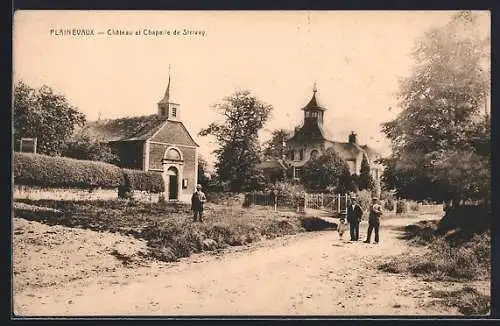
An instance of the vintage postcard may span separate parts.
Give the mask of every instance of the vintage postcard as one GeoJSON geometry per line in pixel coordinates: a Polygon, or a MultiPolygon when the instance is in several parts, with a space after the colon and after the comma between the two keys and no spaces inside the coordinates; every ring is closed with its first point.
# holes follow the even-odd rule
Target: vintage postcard
{"type": "Polygon", "coordinates": [[[12,292],[13,317],[96,316],[332,316],[490,316],[491,238],[490,11],[110,11],[18,10],[13,15],[13,141],[12,292]]]}

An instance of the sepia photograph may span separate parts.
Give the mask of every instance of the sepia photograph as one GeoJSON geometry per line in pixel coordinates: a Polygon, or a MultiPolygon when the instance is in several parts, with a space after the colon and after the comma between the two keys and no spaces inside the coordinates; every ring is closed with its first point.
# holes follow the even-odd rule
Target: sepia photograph
{"type": "Polygon", "coordinates": [[[13,15],[12,46],[12,114],[11,317],[112,317],[309,316],[367,318],[431,316],[476,318],[491,315],[491,11],[339,11],[327,10],[265,11],[182,11],[16,10],[13,15]]]}

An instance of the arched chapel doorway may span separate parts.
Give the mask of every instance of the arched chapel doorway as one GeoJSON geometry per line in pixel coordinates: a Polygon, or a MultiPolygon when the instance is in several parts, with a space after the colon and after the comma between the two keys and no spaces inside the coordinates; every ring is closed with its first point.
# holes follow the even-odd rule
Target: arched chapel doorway
{"type": "Polygon", "coordinates": [[[179,195],[178,191],[179,187],[179,174],[177,168],[173,167],[171,167],[167,170],[168,180],[168,199],[171,200],[178,200],[179,195]]]}

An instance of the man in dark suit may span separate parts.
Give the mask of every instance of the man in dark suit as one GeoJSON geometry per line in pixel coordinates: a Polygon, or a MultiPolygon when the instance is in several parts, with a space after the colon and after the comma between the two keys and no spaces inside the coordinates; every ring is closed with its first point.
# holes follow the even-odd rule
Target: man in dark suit
{"type": "Polygon", "coordinates": [[[359,226],[363,213],[361,206],[357,203],[355,196],[351,196],[349,206],[348,204],[347,211],[347,221],[349,222],[350,226],[350,240],[353,241],[358,241],[359,239],[359,226]]]}
{"type": "Polygon", "coordinates": [[[203,217],[204,203],[206,202],[206,198],[205,194],[201,191],[202,187],[201,185],[197,185],[196,190],[193,194],[191,200],[191,210],[193,211],[194,215],[194,223],[198,220],[203,223],[203,217]]]}
{"type": "Polygon", "coordinates": [[[372,231],[374,230],[375,232],[375,244],[379,244],[379,235],[380,221],[380,217],[382,214],[381,206],[378,202],[378,198],[373,197],[372,201],[372,205],[370,207],[369,220],[369,224],[367,234],[367,238],[365,242],[366,243],[370,243],[372,231]]]}

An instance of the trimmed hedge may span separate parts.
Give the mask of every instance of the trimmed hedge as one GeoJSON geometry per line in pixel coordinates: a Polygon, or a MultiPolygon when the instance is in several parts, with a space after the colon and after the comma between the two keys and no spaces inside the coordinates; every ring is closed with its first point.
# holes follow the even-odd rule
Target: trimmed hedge
{"type": "Polygon", "coordinates": [[[55,157],[37,154],[15,152],[14,157],[13,168],[14,184],[19,185],[64,188],[80,188],[84,189],[99,188],[119,188],[129,190],[137,190],[158,193],[164,192],[164,182],[161,173],[136,170],[122,169],[117,166],[103,162],[80,160],[62,157],[55,157]]]}
{"type": "Polygon", "coordinates": [[[154,172],[138,170],[122,169],[124,176],[125,187],[129,190],[135,190],[146,191],[154,193],[160,193],[165,191],[163,178],[161,174],[157,172],[154,172]]]}
{"type": "Polygon", "coordinates": [[[55,157],[37,154],[15,152],[13,160],[13,175],[15,184],[47,187],[68,188],[82,188],[86,189],[93,188],[115,188],[123,184],[123,173],[120,168],[114,165],[102,162],[79,160],[62,157],[55,157]]]}

